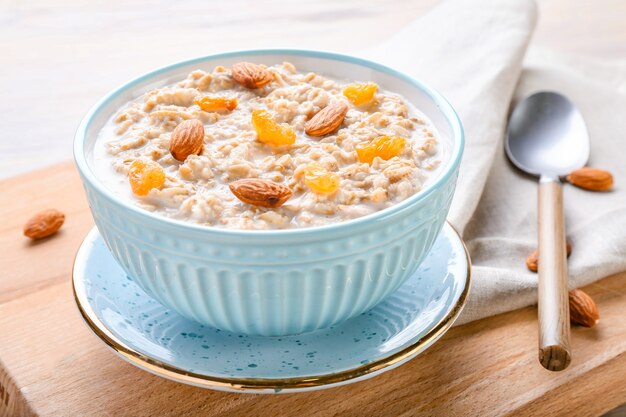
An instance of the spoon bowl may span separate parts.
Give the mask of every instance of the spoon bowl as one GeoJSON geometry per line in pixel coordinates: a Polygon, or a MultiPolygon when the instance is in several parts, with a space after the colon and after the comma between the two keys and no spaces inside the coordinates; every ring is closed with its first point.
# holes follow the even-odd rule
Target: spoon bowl
{"type": "Polygon", "coordinates": [[[575,106],[566,96],[553,92],[538,92],[525,99],[516,106],[510,118],[505,147],[507,155],[511,162],[521,170],[532,175],[539,176],[560,177],[584,166],[589,158],[589,138],[586,126],[582,116],[575,106]]]}

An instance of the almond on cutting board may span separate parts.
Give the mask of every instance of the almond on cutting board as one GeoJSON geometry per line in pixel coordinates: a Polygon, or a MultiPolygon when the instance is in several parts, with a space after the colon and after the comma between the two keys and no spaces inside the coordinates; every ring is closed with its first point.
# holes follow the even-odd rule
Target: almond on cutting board
{"type": "Polygon", "coordinates": [[[591,191],[609,191],[613,185],[613,177],[611,173],[605,170],[588,167],[584,167],[574,171],[566,176],[566,180],[573,185],[591,191]]]}
{"type": "Polygon", "coordinates": [[[271,72],[265,68],[259,65],[247,62],[242,62],[233,65],[231,69],[231,75],[234,81],[246,88],[251,89],[257,89],[265,86],[273,80],[273,76],[271,72]]]}
{"type": "Polygon", "coordinates": [[[185,161],[188,156],[193,154],[197,155],[201,152],[204,142],[204,125],[198,119],[190,119],[178,124],[171,135],[169,149],[172,156],[179,161],[185,161]]]}
{"type": "Polygon", "coordinates": [[[594,327],[599,320],[599,313],[596,305],[592,298],[585,292],[579,289],[576,289],[569,292],[569,298],[570,320],[573,323],[586,327],[594,327]]]}
{"type": "Polygon", "coordinates": [[[23,231],[25,236],[35,240],[44,238],[50,236],[58,231],[64,223],[65,215],[61,212],[55,209],[47,209],[49,210],[44,210],[36,214],[28,220],[24,226],[23,231]]]}
{"type": "Polygon", "coordinates": [[[305,126],[305,131],[307,135],[315,137],[322,137],[333,132],[339,128],[345,117],[348,110],[348,104],[340,100],[329,105],[320,111],[307,122],[305,126]]]}
{"type": "Polygon", "coordinates": [[[229,185],[231,191],[240,201],[253,205],[270,208],[277,208],[284,204],[292,195],[292,190],[287,186],[268,180],[253,178],[243,179],[231,182],[229,185]]]}

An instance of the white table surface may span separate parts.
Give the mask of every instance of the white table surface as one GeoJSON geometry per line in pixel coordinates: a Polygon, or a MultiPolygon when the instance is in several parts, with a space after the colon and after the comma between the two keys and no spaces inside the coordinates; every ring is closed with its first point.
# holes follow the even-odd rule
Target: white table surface
{"type": "MultiPolygon", "coordinates": [[[[325,0],[302,2],[283,0],[258,1],[246,0],[210,1],[82,0],[2,0],[0,4],[0,132],[0,179],[72,158],[71,145],[74,132],[82,116],[97,99],[114,87],[139,74],[178,60],[233,49],[272,47],[296,47],[335,50],[348,53],[355,52],[391,35],[436,4],[436,0],[325,0]]],[[[540,0],[540,22],[532,44],[566,52],[579,53],[608,59],[626,56],[626,0],[571,1],[565,0],[540,0]]]]}

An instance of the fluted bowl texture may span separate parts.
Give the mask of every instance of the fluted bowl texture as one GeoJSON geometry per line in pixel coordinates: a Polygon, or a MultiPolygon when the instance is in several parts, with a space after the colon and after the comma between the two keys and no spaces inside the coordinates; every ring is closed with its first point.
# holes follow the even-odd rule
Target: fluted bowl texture
{"type": "Polygon", "coordinates": [[[331,326],[367,311],[396,289],[414,273],[432,246],[445,221],[454,191],[464,142],[461,124],[450,104],[438,93],[416,80],[380,64],[344,55],[306,50],[254,50],[212,55],[178,63],[146,74],[109,93],[90,110],[77,130],[74,145],[75,158],[96,225],[113,255],[131,278],[150,295],[183,316],[206,325],[233,332],[272,336],[300,333],[331,326]],[[429,117],[437,129],[448,155],[441,173],[422,190],[401,203],[373,214],[345,222],[312,228],[268,231],[254,231],[214,228],[171,219],[141,209],[107,189],[95,175],[93,168],[93,147],[99,131],[107,120],[123,105],[149,90],[177,81],[194,69],[210,69],[217,65],[229,66],[242,60],[270,65],[286,61],[292,62],[299,70],[316,72],[339,79],[372,81],[389,90],[401,94],[429,117]]]}

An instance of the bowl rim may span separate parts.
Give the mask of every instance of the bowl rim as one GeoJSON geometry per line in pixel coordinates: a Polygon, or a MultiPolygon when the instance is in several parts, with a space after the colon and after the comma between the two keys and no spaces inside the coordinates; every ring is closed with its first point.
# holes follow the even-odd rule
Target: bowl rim
{"type": "Polygon", "coordinates": [[[176,62],[145,73],[113,89],[95,103],[82,119],[75,134],[73,148],[75,162],[83,180],[112,202],[142,217],[174,227],[196,232],[209,233],[226,237],[240,236],[250,238],[254,236],[270,237],[277,236],[311,235],[332,232],[348,231],[357,226],[372,222],[381,221],[425,199],[448,181],[460,165],[465,142],[464,132],[460,118],[450,103],[436,90],[419,80],[407,75],[400,71],[370,60],[346,54],[319,50],[270,48],[260,49],[238,50],[202,56],[176,62]],[[259,56],[268,55],[303,56],[313,58],[331,60],[357,65],[381,72],[406,82],[423,93],[431,99],[450,124],[453,139],[451,155],[442,172],[421,190],[404,200],[382,210],[360,217],[341,222],[303,228],[264,230],[232,229],[209,226],[166,217],[140,208],[109,190],[95,174],[89,165],[84,146],[88,130],[95,117],[105,105],[130,88],[151,78],[156,78],[178,68],[196,63],[200,64],[208,60],[241,56],[259,56]]]}

